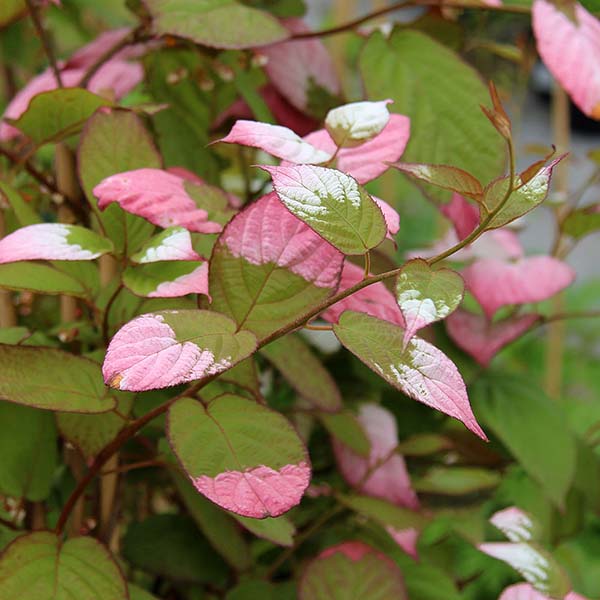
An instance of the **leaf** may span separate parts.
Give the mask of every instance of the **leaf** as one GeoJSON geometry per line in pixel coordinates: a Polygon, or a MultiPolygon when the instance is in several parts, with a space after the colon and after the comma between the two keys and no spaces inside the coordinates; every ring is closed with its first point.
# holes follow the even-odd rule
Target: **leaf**
{"type": "Polygon", "coordinates": [[[441,206],[440,210],[445,217],[450,220],[459,240],[465,239],[479,224],[479,211],[474,205],[457,193],[453,193],[452,198],[450,202],[441,206]]]}
{"type": "Polygon", "coordinates": [[[400,171],[420,180],[437,187],[451,191],[457,194],[478,200],[482,198],[483,192],[483,188],[480,182],[474,176],[462,169],[456,167],[445,165],[423,164],[397,162],[391,165],[400,171]]]}
{"type": "Polygon", "coordinates": [[[171,514],[158,514],[139,522],[134,522],[129,525],[122,542],[122,552],[125,559],[133,566],[155,575],[179,582],[200,585],[208,583],[218,586],[223,585],[227,579],[228,571],[226,564],[214,550],[196,527],[192,519],[183,515],[171,514]]]}
{"type": "Polygon", "coordinates": [[[260,520],[233,514],[232,516],[245,528],[257,537],[262,538],[280,546],[288,547],[292,546],[294,537],[296,530],[293,524],[285,514],[278,517],[266,517],[260,520]]]}
{"type": "Polygon", "coordinates": [[[6,434],[0,437],[0,454],[2,458],[2,467],[0,471],[0,490],[3,494],[32,501],[41,501],[46,499],[50,494],[58,459],[57,452],[57,435],[52,415],[48,412],[0,401],[0,426],[6,434]]]}
{"type": "Polygon", "coordinates": [[[392,100],[385,100],[377,102],[356,102],[337,107],[329,111],[325,120],[325,128],[338,147],[356,147],[374,138],[381,133],[389,121],[390,115],[387,106],[392,100]]]}
{"type": "Polygon", "coordinates": [[[0,240],[0,264],[28,260],[91,260],[112,251],[112,243],[107,239],[86,228],[80,226],[55,223],[44,223],[31,225],[18,229],[0,240]]]}
{"type": "Polygon", "coordinates": [[[396,280],[396,298],[406,324],[404,339],[405,345],[419,329],[444,318],[451,314],[462,302],[464,291],[464,282],[459,274],[449,269],[433,269],[425,260],[416,259],[408,262],[404,265],[396,280]]]}
{"type": "Polygon", "coordinates": [[[184,296],[190,294],[202,294],[208,296],[208,263],[204,261],[180,261],[164,261],[127,267],[123,273],[122,279],[125,286],[138,296],[167,298],[184,296]]]}
{"type": "MultiPolygon", "coordinates": [[[[359,66],[368,97],[373,98],[388,97],[394,100],[394,109],[410,118],[412,135],[403,159],[408,162],[436,164],[451,164],[470,173],[479,180],[485,181],[494,177],[500,167],[499,158],[502,154],[503,141],[478,107],[487,101],[487,90],[477,73],[454,52],[420,32],[397,27],[387,39],[380,33],[372,34],[362,49],[359,66]]],[[[429,187],[428,192],[437,200],[442,200],[448,194],[429,187]]]]}
{"type": "Polygon", "coordinates": [[[571,588],[568,578],[561,567],[550,554],[537,545],[522,543],[491,542],[478,545],[479,549],[483,552],[510,565],[540,592],[554,598],[564,598],[571,588]]]}
{"type": "MultiPolygon", "coordinates": [[[[552,175],[553,169],[566,155],[562,155],[552,161],[548,165],[544,166],[526,183],[517,178],[515,182],[516,189],[512,192],[509,198],[503,206],[486,227],[488,229],[499,228],[524,215],[538,206],[547,198],[552,175]]],[[[490,213],[496,210],[505,197],[508,187],[509,177],[502,177],[491,182],[484,190],[483,203],[480,210],[482,220],[486,215],[484,206],[490,213]]]]}
{"type": "Polygon", "coordinates": [[[253,121],[245,120],[237,120],[229,134],[218,141],[226,143],[243,145],[258,148],[278,158],[298,164],[322,163],[328,161],[332,155],[315,147],[303,140],[295,133],[286,127],[253,121]]]}
{"type": "Polygon", "coordinates": [[[446,319],[446,331],[455,344],[470,355],[482,366],[487,367],[495,355],[503,348],[526,333],[541,318],[536,314],[522,314],[491,322],[485,316],[472,313],[462,310],[458,310],[446,319]]]}
{"type": "Polygon", "coordinates": [[[280,199],[290,212],[303,221],[344,254],[363,254],[381,243],[386,235],[386,227],[382,212],[365,190],[351,177],[337,170],[307,165],[274,167],[262,166],[272,177],[275,190],[280,199]]]}
{"type": "Polygon", "coordinates": [[[82,88],[64,88],[40,93],[32,98],[27,109],[18,119],[9,121],[11,125],[22,131],[38,147],[46,143],[53,142],[55,143],[78,132],[89,117],[99,108],[103,106],[111,106],[111,102],[82,88]]]}
{"type": "Polygon", "coordinates": [[[91,600],[128,600],[128,593],[125,581],[119,568],[106,548],[91,537],[82,537],[70,538],[63,543],[61,539],[53,533],[40,531],[21,536],[9,545],[0,558],[0,596],[5,600],[31,600],[35,599],[60,600],[67,598],[85,598],[91,600]]]}
{"type": "Polygon", "coordinates": [[[119,206],[112,206],[100,213],[92,191],[102,180],[116,173],[142,168],[161,168],[161,158],[140,118],[131,112],[103,108],[89,119],[81,135],[78,151],[78,167],[80,180],[89,203],[102,223],[107,236],[112,240],[116,252],[133,254],[155,229],[143,219],[126,213],[119,206]]]}
{"type": "Polygon", "coordinates": [[[267,358],[282,374],[297,392],[313,406],[318,409],[329,412],[334,412],[340,409],[342,405],[341,395],[333,378],[306,344],[299,337],[288,335],[272,342],[261,349],[261,354],[267,358]]]}
{"type": "Polygon", "coordinates": [[[524,379],[511,375],[493,375],[488,373],[473,386],[472,393],[473,402],[479,419],[495,434],[530,476],[541,485],[549,499],[559,508],[564,505],[566,495],[573,480],[576,460],[576,448],[574,436],[565,425],[567,418],[557,403],[553,402],[528,379],[524,379]],[[548,444],[548,439],[552,439],[552,444],[548,444]]]}
{"type": "Polygon", "coordinates": [[[6,202],[12,209],[19,224],[19,225],[24,226],[35,224],[40,222],[40,218],[37,213],[27,201],[23,197],[20,192],[15,189],[4,182],[0,181],[0,199],[6,202]]]}
{"type": "Polygon", "coordinates": [[[550,72],[567,92],[576,106],[585,114],[594,119],[600,119],[600,49],[596,42],[600,34],[600,26],[598,19],[577,2],[563,7],[555,5],[545,0],[534,0],[532,7],[532,25],[539,54],[550,72]]]}
{"type": "Polygon", "coordinates": [[[318,414],[318,418],[330,434],[339,442],[350,449],[356,454],[364,458],[369,456],[371,444],[369,439],[355,414],[350,409],[343,409],[336,413],[330,413],[322,412],[318,414]]]}
{"type": "Polygon", "coordinates": [[[0,345],[0,398],[14,403],[50,410],[86,413],[101,413],[111,410],[115,405],[115,399],[108,395],[103,385],[99,365],[88,359],[56,349],[35,347],[0,345]]]}
{"type": "Polygon", "coordinates": [[[597,207],[580,209],[570,212],[562,224],[562,231],[566,234],[578,240],[590,234],[600,230],[600,212],[598,212],[597,207]]]}
{"type": "Polygon", "coordinates": [[[0,27],[3,27],[11,23],[12,21],[17,19],[26,12],[26,6],[24,0],[4,0],[0,6],[0,27]]]}
{"type": "Polygon", "coordinates": [[[158,169],[143,168],[112,175],[104,179],[93,188],[93,194],[98,200],[98,207],[102,210],[116,202],[126,211],[143,218],[154,224],[164,228],[176,226],[184,227],[190,231],[205,233],[219,233],[223,227],[219,224],[208,220],[208,212],[194,201],[187,192],[186,180],[181,176],[158,169]]]}
{"type": "Polygon", "coordinates": [[[512,263],[492,258],[477,260],[461,272],[467,289],[476,298],[489,320],[503,306],[540,302],[553,296],[570,285],[576,276],[574,270],[564,262],[549,256],[536,256],[522,259],[512,263]]]}
{"type": "Polygon", "coordinates": [[[279,516],[299,503],[310,480],[310,466],[307,452],[295,431],[282,415],[239,396],[223,395],[210,402],[207,407],[189,398],[180,399],[169,409],[168,426],[170,444],[198,491],[218,505],[239,515],[256,518],[279,516]]]}
{"type": "Polygon", "coordinates": [[[278,585],[267,582],[263,580],[252,580],[242,582],[227,593],[225,600],[295,600],[294,586],[294,582],[283,583],[278,585]],[[284,593],[289,590],[288,594],[284,593]]]}
{"type": "Polygon", "coordinates": [[[227,225],[214,248],[209,275],[209,287],[213,300],[212,307],[235,320],[238,327],[254,332],[260,341],[281,327],[287,326],[334,292],[338,285],[343,256],[337,250],[289,212],[274,194],[269,194],[248,206],[227,225]]]}
{"type": "Polygon", "coordinates": [[[507,538],[512,542],[522,542],[537,541],[541,536],[540,526],[530,515],[518,508],[513,506],[497,512],[493,514],[489,520],[494,526],[504,533],[507,538]]]}
{"type": "MultiPolygon", "coordinates": [[[[361,184],[367,183],[385,172],[389,167],[389,162],[397,161],[404,151],[410,135],[410,120],[404,115],[392,114],[387,124],[380,134],[373,139],[355,148],[342,148],[337,152],[336,165],[337,169],[353,177],[361,184]]],[[[323,129],[309,134],[303,140],[332,155],[336,152],[337,147],[327,131],[323,129]]]]}
{"type": "Polygon", "coordinates": [[[217,48],[250,48],[269,44],[285,39],[289,35],[286,29],[273,17],[267,13],[244,5],[234,0],[220,0],[199,3],[194,0],[146,0],[146,4],[153,20],[154,33],[160,36],[168,34],[189,39],[196,43],[217,48]]]}
{"type": "Polygon", "coordinates": [[[340,496],[339,501],[345,506],[359,514],[370,519],[386,528],[391,527],[396,530],[416,529],[419,530],[423,529],[429,522],[427,518],[414,510],[394,504],[383,499],[362,495],[352,494],[340,496]]]}
{"type": "Polygon", "coordinates": [[[16,290],[24,290],[46,294],[62,294],[84,298],[93,296],[91,292],[82,281],[61,269],[59,265],[45,264],[40,264],[33,262],[19,262],[0,265],[0,288],[16,290]]]}
{"type": "Polygon", "coordinates": [[[500,482],[500,478],[499,474],[493,471],[474,467],[432,467],[420,478],[414,481],[414,488],[419,492],[452,496],[459,496],[487,490],[496,487],[500,482]]]}
{"type": "Polygon", "coordinates": [[[197,260],[202,258],[193,250],[191,236],[189,231],[182,227],[169,227],[160,233],[154,236],[144,244],[140,250],[131,256],[131,261],[142,264],[153,263],[162,261],[197,260]]]}
{"type": "Polygon", "coordinates": [[[222,510],[207,500],[197,492],[189,480],[178,473],[173,472],[172,476],[179,493],[192,518],[214,548],[236,571],[247,571],[251,566],[250,550],[235,521],[222,510]]]}
{"type": "Polygon", "coordinates": [[[299,600],[317,600],[324,598],[331,600],[346,600],[351,596],[365,600],[404,600],[408,598],[401,572],[393,561],[378,551],[362,542],[350,541],[328,548],[309,563],[300,581],[299,592],[299,600]]]}
{"type": "Polygon", "coordinates": [[[129,599],[132,600],[157,600],[155,596],[152,595],[142,588],[135,585],[131,583],[128,583],[129,599]]]}
{"type": "Polygon", "coordinates": [[[403,348],[403,329],[392,324],[360,313],[348,311],[342,315],[339,324],[334,325],[334,332],[342,344],[389,383],[409,396],[463,422],[466,427],[482,438],[486,439],[471,410],[463,380],[455,366],[442,352],[424,340],[415,337],[403,348]]]}
{"type": "MultiPolygon", "coordinates": [[[[511,586],[505,589],[498,600],[551,600],[549,597],[536,591],[534,587],[527,583],[519,583],[511,586]]],[[[564,600],[588,600],[588,599],[574,592],[569,592],[564,598],[564,600]]]]}
{"type": "Polygon", "coordinates": [[[235,323],[219,313],[199,310],[172,310],[145,314],[135,318],[120,329],[112,339],[109,345],[103,367],[104,381],[115,389],[138,391],[163,388],[204,378],[225,371],[248,356],[255,350],[256,342],[254,335],[246,331],[236,331],[235,323]]]}
{"type": "Polygon", "coordinates": [[[111,411],[105,413],[92,415],[60,412],[55,415],[58,428],[62,436],[81,451],[85,458],[95,457],[108,443],[112,441],[127,423],[122,415],[129,415],[133,404],[134,398],[133,394],[122,393],[115,397],[117,401],[116,408],[120,414],[111,411]]]}
{"type": "Polygon", "coordinates": [[[334,453],[341,473],[346,481],[354,488],[359,490],[366,495],[384,499],[396,505],[417,509],[419,505],[418,499],[412,488],[410,478],[403,457],[396,452],[398,437],[396,421],[392,413],[379,405],[366,403],[360,406],[358,420],[369,440],[370,452],[366,459],[359,455],[336,439],[333,440],[334,453]]]}

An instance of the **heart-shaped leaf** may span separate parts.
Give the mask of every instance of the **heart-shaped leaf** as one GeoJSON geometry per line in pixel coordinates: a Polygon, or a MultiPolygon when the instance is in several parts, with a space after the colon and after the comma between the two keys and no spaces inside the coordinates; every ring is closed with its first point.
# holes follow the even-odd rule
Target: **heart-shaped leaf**
{"type": "Polygon", "coordinates": [[[360,313],[348,311],[341,316],[339,324],[334,325],[334,332],[342,344],[389,383],[409,396],[461,421],[477,435],[485,439],[485,435],[477,423],[470,407],[465,385],[455,365],[440,350],[421,339],[413,337],[407,345],[403,345],[404,330],[394,324],[360,313]]]}
{"type": "Polygon", "coordinates": [[[180,227],[170,227],[153,237],[144,244],[140,250],[131,256],[131,261],[142,264],[164,261],[197,260],[202,259],[194,250],[192,246],[192,241],[190,233],[187,229],[180,227]]]}
{"type": "Polygon", "coordinates": [[[261,339],[280,328],[293,322],[334,292],[338,285],[343,258],[341,253],[288,211],[274,194],[269,194],[248,206],[228,224],[214,247],[209,276],[209,287],[213,302],[212,307],[235,320],[239,327],[252,331],[261,339]]]}
{"type": "Polygon", "coordinates": [[[190,294],[201,294],[208,295],[208,263],[203,261],[164,261],[127,267],[123,273],[123,283],[136,295],[146,297],[178,297],[190,294]]]}
{"type": "Polygon", "coordinates": [[[377,102],[362,101],[348,104],[329,110],[325,120],[325,128],[337,146],[341,148],[358,146],[376,137],[385,127],[389,121],[390,115],[387,106],[392,100],[386,100],[377,102]]]}
{"type": "Polygon", "coordinates": [[[17,230],[0,240],[0,264],[28,260],[91,260],[112,251],[112,243],[107,239],[86,228],[74,225],[44,223],[30,225],[17,230]]]}
{"type": "Polygon", "coordinates": [[[402,575],[397,565],[388,557],[363,542],[351,541],[328,548],[309,563],[300,581],[299,600],[317,600],[324,598],[331,600],[346,600],[351,597],[367,600],[407,600],[408,596],[405,587],[402,575]]]}
{"type": "Polygon", "coordinates": [[[119,568],[107,550],[97,541],[91,537],[77,537],[63,541],[54,533],[40,531],[21,536],[9,545],[0,558],[0,596],[5,600],[19,600],[34,599],[61,600],[65,598],[85,598],[91,600],[128,600],[128,593],[126,583],[119,568]]]}
{"type": "Polygon", "coordinates": [[[309,165],[297,165],[299,166],[261,167],[272,175],[274,188],[283,204],[297,217],[303,221],[344,254],[363,254],[381,243],[386,236],[386,224],[381,210],[364,189],[351,177],[337,170],[309,165]]]}
{"type": "Polygon", "coordinates": [[[198,491],[220,506],[242,516],[258,518],[279,516],[299,503],[310,480],[310,467],[307,453],[295,431],[282,415],[245,398],[232,395],[223,395],[213,400],[206,406],[190,398],[180,399],[170,408],[168,422],[170,444],[198,491]]]}
{"type": "Polygon", "coordinates": [[[397,277],[396,286],[396,299],[404,317],[405,324],[404,343],[406,344],[418,330],[430,324],[447,317],[459,306],[463,298],[464,290],[464,282],[459,274],[449,269],[434,269],[424,260],[417,259],[407,262],[397,277]]]}
{"type": "Polygon", "coordinates": [[[69,412],[100,413],[111,410],[115,405],[115,399],[107,394],[103,385],[99,365],[91,360],[52,348],[0,345],[0,398],[8,401],[44,409],[69,412]]]}
{"type": "Polygon", "coordinates": [[[482,259],[475,262],[461,272],[467,289],[475,297],[482,307],[489,320],[499,308],[507,305],[533,303],[548,299],[571,284],[576,276],[573,269],[564,262],[549,256],[536,256],[510,263],[495,259],[482,259]]]}
{"type": "Polygon", "coordinates": [[[328,161],[332,155],[315,147],[303,140],[295,133],[286,127],[253,121],[243,120],[238,120],[228,135],[218,141],[228,143],[239,144],[258,148],[272,155],[295,164],[320,163],[328,161]]]}
{"type": "Polygon", "coordinates": [[[235,322],[216,312],[189,310],[173,310],[146,314],[135,318],[120,329],[112,339],[109,345],[103,367],[104,381],[113,388],[132,391],[140,391],[167,387],[196,380],[225,371],[248,356],[255,350],[256,342],[254,335],[247,331],[236,331],[235,322]]]}

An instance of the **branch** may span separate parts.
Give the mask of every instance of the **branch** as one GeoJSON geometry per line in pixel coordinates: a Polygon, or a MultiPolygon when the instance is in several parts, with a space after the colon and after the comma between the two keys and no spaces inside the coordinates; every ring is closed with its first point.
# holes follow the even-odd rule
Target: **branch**
{"type": "Polygon", "coordinates": [[[0,155],[5,156],[14,166],[23,166],[29,175],[48,190],[53,193],[60,194],[55,182],[40,171],[28,160],[23,162],[19,157],[8,150],[4,148],[0,147],[0,155]]]}

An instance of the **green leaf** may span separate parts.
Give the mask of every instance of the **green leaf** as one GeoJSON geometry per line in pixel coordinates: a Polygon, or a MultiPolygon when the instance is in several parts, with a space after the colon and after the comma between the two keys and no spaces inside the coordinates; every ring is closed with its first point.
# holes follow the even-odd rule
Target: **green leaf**
{"type": "Polygon", "coordinates": [[[131,112],[106,108],[89,119],[81,136],[78,152],[78,166],[81,183],[92,208],[102,223],[108,237],[112,240],[116,252],[133,254],[154,230],[154,226],[143,219],[122,210],[118,203],[113,203],[100,213],[92,191],[94,187],[107,177],[121,172],[142,168],[161,168],[161,158],[154,145],[140,118],[131,112]]]}
{"type": "Polygon", "coordinates": [[[128,583],[129,596],[129,600],[157,600],[157,598],[149,593],[145,590],[131,583],[128,583]]]}
{"type": "MultiPolygon", "coordinates": [[[[369,99],[389,98],[394,99],[393,110],[411,118],[411,138],[402,159],[408,162],[438,164],[450,164],[467,171],[479,180],[486,181],[495,176],[500,167],[504,142],[480,110],[480,105],[488,101],[487,89],[478,74],[455,53],[421,32],[396,28],[388,39],[381,33],[372,34],[363,48],[359,63],[360,70],[369,99]]],[[[428,194],[438,201],[446,200],[449,194],[429,186],[428,194]]]]}
{"type": "Polygon", "coordinates": [[[91,415],[72,413],[57,413],[56,418],[57,424],[62,436],[81,451],[86,458],[90,458],[96,456],[104,446],[114,439],[119,432],[127,423],[123,417],[129,415],[134,401],[134,395],[129,393],[119,393],[113,392],[116,398],[116,408],[119,413],[111,412],[91,415]]]}
{"type": "Polygon", "coordinates": [[[380,209],[363,187],[352,177],[338,170],[310,165],[294,165],[275,167],[261,166],[272,175],[274,188],[280,199],[290,212],[303,221],[340,251],[348,255],[361,255],[380,244],[386,236],[387,230],[384,218],[380,209]]]}
{"type": "Polygon", "coordinates": [[[239,528],[229,515],[199,494],[188,479],[173,471],[172,476],[178,491],[192,518],[214,548],[236,571],[244,571],[250,568],[251,560],[249,548],[241,533],[239,528]]]}
{"type": "Polygon", "coordinates": [[[249,518],[233,514],[232,516],[245,528],[257,537],[267,540],[277,545],[287,547],[292,546],[294,537],[296,530],[293,524],[285,514],[278,517],[269,517],[262,519],[249,518]]]}
{"type": "Polygon", "coordinates": [[[198,2],[194,0],[145,0],[153,20],[153,30],[159,35],[171,34],[189,39],[199,44],[220,48],[250,48],[270,44],[285,39],[290,34],[274,17],[262,11],[248,7],[234,0],[213,0],[209,2],[198,2]]]}
{"type": "Polygon", "coordinates": [[[197,205],[208,213],[208,220],[214,222],[224,225],[238,212],[230,206],[228,195],[220,188],[205,183],[201,184],[193,182],[186,182],[184,185],[186,191],[191,198],[195,201],[197,205]]]}
{"type": "Polygon", "coordinates": [[[411,563],[409,568],[405,571],[405,579],[410,598],[422,600],[464,600],[463,595],[458,592],[451,578],[446,575],[443,571],[432,566],[422,563],[411,563]]]}
{"type": "Polygon", "coordinates": [[[280,414],[245,398],[233,395],[223,395],[213,400],[206,406],[190,398],[183,398],[171,406],[168,417],[168,427],[170,444],[198,491],[220,506],[237,514],[257,518],[281,515],[299,502],[311,478],[306,449],[290,423],[280,414]],[[270,489],[279,490],[274,494],[270,489]]]}
{"type": "Polygon", "coordinates": [[[426,456],[447,450],[452,447],[452,442],[447,438],[441,435],[424,433],[413,435],[401,442],[398,447],[398,452],[405,456],[426,456]]]}
{"type": "Polygon", "coordinates": [[[155,575],[190,584],[200,584],[211,583],[218,586],[223,584],[227,576],[227,566],[198,530],[191,518],[173,514],[153,515],[143,521],[130,524],[123,539],[123,556],[135,567],[155,575]]]}
{"type": "Polygon", "coordinates": [[[57,463],[57,438],[55,424],[51,413],[0,401],[0,426],[5,434],[0,437],[0,456],[2,456],[2,468],[0,468],[0,490],[3,494],[33,501],[41,501],[49,496],[57,463]]]}
{"type": "Polygon", "coordinates": [[[261,354],[267,358],[282,374],[294,389],[314,407],[324,411],[333,412],[339,410],[342,404],[341,395],[333,378],[323,366],[320,360],[313,354],[311,350],[298,336],[288,335],[272,342],[261,349],[261,354]]]}
{"type": "Polygon", "coordinates": [[[354,495],[339,496],[339,501],[344,505],[354,511],[376,522],[385,527],[389,526],[395,529],[400,530],[411,528],[422,529],[427,525],[428,519],[421,514],[407,508],[395,505],[385,500],[368,496],[354,495]]]}
{"type": "Polygon", "coordinates": [[[0,181],[0,198],[5,199],[14,212],[20,226],[25,226],[35,224],[41,222],[40,218],[34,209],[24,199],[19,192],[4,182],[0,181]]]}
{"type": "Polygon", "coordinates": [[[3,0],[0,4],[0,27],[7,25],[18,18],[26,12],[25,0],[3,0]]]}
{"type": "Polygon", "coordinates": [[[508,374],[494,374],[488,373],[485,377],[478,379],[471,392],[474,407],[477,415],[502,442],[530,476],[543,487],[549,499],[559,508],[564,506],[565,498],[574,477],[576,461],[576,449],[575,438],[566,425],[568,419],[557,403],[546,396],[531,380],[508,374]]]}
{"type": "Polygon", "coordinates": [[[38,147],[46,143],[60,141],[78,132],[89,117],[101,106],[111,106],[111,102],[82,88],[64,88],[40,93],[33,97],[24,113],[17,120],[9,120],[10,124],[23,132],[38,147]]]}
{"type": "Polygon", "coordinates": [[[360,456],[368,457],[371,447],[370,442],[356,415],[351,411],[346,408],[337,413],[328,413],[322,412],[318,414],[319,419],[328,432],[360,456]]]}
{"type": "Polygon", "coordinates": [[[293,17],[300,17],[304,15],[306,11],[306,7],[303,0],[240,0],[243,4],[266,11],[280,18],[293,17]]]}
{"type": "Polygon", "coordinates": [[[472,198],[476,200],[480,200],[483,194],[483,188],[478,179],[462,169],[456,167],[445,165],[422,164],[398,162],[391,165],[400,171],[420,180],[437,187],[454,192],[466,197],[472,198]]]}
{"type": "Polygon", "coordinates": [[[494,471],[472,467],[432,467],[421,477],[413,481],[413,487],[418,492],[455,496],[474,493],[496,487],[500,481],[500,475],[494,471]]]}
{"type": "Polygon", "coordinates": [[[600,212],[597,212],[598,206],[594,206],[590,211],[589,207],[572,211],[562,223],[562,231],[566,234],[578,240],[590,234],[600,230],[600,212]]]}
{"type": "Polygon", "coordinates": [[[50,532],[35,532],[18,538],[5,550],[0,561],[0,597],[4,600],[62,600],[68,598],[96,600],[128,600],[127,587],[120,570],[108,551],[97,541],[90,537],[82,537],[72,538],[63,543],[59,537],[50,532]]]}
{"type": "Polygon", "coordinates": [[[207,263],[203,261],[192,261],[183,260],[179,261],[162,261],[132,266],[127,267],[123,273],[122,278],[124,285],[137,296],[146,297],[170,297],[175,294],[181,296],[187,293],[206,293],[207,283],[207,263]]]}
{"type": "Polygon", "coordinates": [[[106,393],[99,365],[91,360],[56,349],[35,347],[0,345],[0,398],[15,403],[51,410],[87,413],[101,413],[111,410],[115,404],[114,398],[106,393]]]}
{"type": "Polygon", "coordinates": [[[24,261],[15,263],[0,264],[0,288],[22,291],[23,290],[45,294],[62,294],[84,298],[93,296],[92,290],[86,287],[86,283],[67,272],[68,268],[64,263],[55,262],[46,264],[24,261]]]}

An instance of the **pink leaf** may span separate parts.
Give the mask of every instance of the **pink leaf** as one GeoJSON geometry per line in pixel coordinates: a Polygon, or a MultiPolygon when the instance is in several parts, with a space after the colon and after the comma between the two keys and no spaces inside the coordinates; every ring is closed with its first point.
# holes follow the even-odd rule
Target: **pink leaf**
{"type": "Polygon", "coordinates": [[[220,506],[239,515],[253,518],[276,517],[286,512],[298,503],[310,481],[311,471],[310,467],[306,462],[295,465],[287,465],[278,471],[266,466],[261,466],[243,471],[227,471],[219,474],[215,477],[201,476],[192,480],[198,491],[220,506]]]}
{"type": "Polygon", "coordinates": [[[539,256],[530,258],[524,258],[512,264],[495,259],[483,259],[477,261],[465,269],[462,273],[467,288],[481,305],[487,317],[491,318],[498,309],[506,305],[532,303],[546,300],[571,284],[575,277],[574,271],[562,261],[548,256],[539,256]]]}
{"type": "Polygon", "coordinates": [[[521,336],[533,326],[540,317],[535,314],[528,314],[512,317],[496,322],[491,322],[483,316],[462,310],[458,310],[446,319],[446,327],[449,335],[454,342],[484,367],[488,366],[494,356],[504,347],[521,336]]]}
{"type": "Polygon", "coordinates": [[[479,224],[479,212],[475,205],[469,202],[463,197],[457,193],[453,193],[451,202],[440,207],[440,209],[443,215],[451,221],[460,241],[466,238],[479,224]]]}
{"type": "MultiPolygon", "coordinates": [[[[260,53],[267,58],[265,69],[272,83],[291,104],[299,110],[304,111],[308,108],[309,98],[308,94],[311,86],[316,84],[335,96],[339,94],[340,88],[334,65],[326,48],[320,40],[316,39],[284,41],[260,49],[260,53]]],[[[283,22],[292,32],[301,32],[309,30],[300,19],[288,19],[283,22]]]]}
{"type": "Polygon", "coordinates": [[[337,285],[343,257],[341,253],[286,209],[274,192],[261,198],[236,216],[227,226],[221,237],[222,241],[234,256],[241,257],[255,265],[274,263],[291,271],[318,287],[332,288],[337,285]]]}
{"type": "MultiPolygon", "coordinates": [[[[386,163],[397,161],[403,153],[410,136],[410,121],[408,117],[396,114],[391,114],[388,123],[378,136],[367,142],[355,148],[341,148],[337,155],[337,169],[351,175],[360,183],[365,183],[377,177],[386,171],[390,166],[386,163]]],[[[308,135],[303,140],[328,153],[334,154],[336,145],[326,130],[322,129],[308,135]]]]}
{"type": "Polygon", "coordinates": [[[400,216],[396,210],[386,202],[383,200],[374,196],[371,196],[374,201],[379,207],[383,214],[386,224],[388,232],[387,237],[393,240],[393,236],[397,234],[400,228],[400,216]]]}
{"type": "MultiPolygon", "coordinates": [[[[404,327],[404,320],[393,294],[387,289],[383,283],[378,282],[367,287],[338,302],[329,308],[322,314],[322,318],[333,323],[338,322],[341,314],[347,310],[362,312],[404,327]]],[[[338,291],[344,291],[362,280],[364,276],[364,270],[351,262],[345,260],[340,280],[338,291]]]]}
{"type": "MultiPolygon", "coordinates": [[[[513,585],[505,589],[498,600],[550,600],[552,599],[539,592],[529,583],[522,583],[513,585]]],[[[571,592],[565,596],[564,600],[586,600],[588,599],[574,592],[571,592]]]]}
{"type": "Polygon", "coordinates": [[[418,560],[418,555],[417,544],[420,533],[417,529],[413,528],[399,530],[394,528],[391,526],[386,526],[385,529],[403,551],[416,560],[418,560]]]}
{"type": "Polygon", "coordinates": [[[220,140],[221,142],[239,144],[258,148],[274,156],[297,164],[316,163],[321,163],[330,159],[332,155],[311,145],[303,140],[291,130],[286,127],[253,121],[245,120],[238,120],[228,135],[220,140]]]}
{"type": "Polygon", "coordinates": [[[552,74],[569,94],[574,102],[583,113],[595,119],[600,119],[600,21],[577,2],[564,6],[565,12],[547,0],[534,0],[532,10],[532,23],[539,54],[552,74]]]}
{"type": "Polygon", "coordinates": [[[172,281],[166,281],[158,285],[158,287],[147,295],[149,297],[166,298],[179,297],[191,294],[203,294],[209,296],[208,275],[208,263],[204,262],[191,273],[181,276],[172,281]]]}
{"type": "Polygon", "coordinates": [[[372,547],[362,542],[356,541],[350,541],[348,542],[344,542],[335,546],[330,547],[322,551],[318,558],[326,558],[332,556],[338,552],[343,554],[353,561],[358,561],[367,554],[375,552],[372,547]]]}
{"type": "Polygon", "coordinates": [[[194,201],[187,193],[184,186],[185,179],[177,175],[158,169],[139,169],[113,175],[105,179],[93,189],[93,193],[98,199],[98,208],[103,209],[111,203],[116,202],[126,211],[144,218],[154,224],[162,227],[181,226],[191,231],[203,233],[216,233],[221,231],[221,225],[208,220],[208,211],[198,207],[194,201]]]}
{"type": "Polygon", "coordinates": [[[368,495],[387,500],[397,505],[415,509],[419,508],[419,501],[411,486],[410,478],[403,457],[394,451],[398,443],[397,427],[394,416],[381,406],[374,404],[362,404],[358,418],[370,442],[370,454],[366,460],[334,437],[332,441],[335,454],[341,473],[351,486],[356,486],[361,482],[368,471],[383,460],[387,458],[368,478],[360,487],[361,491],[368,495]]]}

